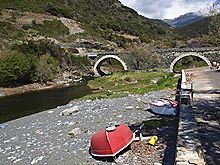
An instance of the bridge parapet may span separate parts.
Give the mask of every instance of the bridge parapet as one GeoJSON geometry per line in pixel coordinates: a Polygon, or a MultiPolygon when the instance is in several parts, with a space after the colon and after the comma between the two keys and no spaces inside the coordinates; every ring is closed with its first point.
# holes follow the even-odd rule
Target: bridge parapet
{"type": "Polygon", "coordinates": [[[207,48],[192,48],[176,49],[178,48],[170,49],[159,49],[154,51],[161,55],[161,58],[163,62],[164,67],[169,67],[170,65],[170,70],[173,70],[174,65],[181,59],[188,56],[195,56],[200,58],[204,60],[210,68],[212,65],[212,63],[218,61],[220,56],[220,47],[211,47],[207,48]]]}
{"type": "Polygon", "coordinates": [[[186,52],[207,52],[216,51],[220,51],[220,47],[204,47],[200,48],[178,48],[162,49],[155,49],[154,52],[161,53],[165,53],[172,52],[177,53],[177,52],[181,53],[186,52]]]}

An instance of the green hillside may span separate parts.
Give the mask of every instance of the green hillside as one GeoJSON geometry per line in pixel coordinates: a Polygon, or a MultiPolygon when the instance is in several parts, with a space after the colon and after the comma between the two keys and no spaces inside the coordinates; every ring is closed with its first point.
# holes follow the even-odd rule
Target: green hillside
{"type": "Polygon", "coordinates": [[[0,86],[13,86],[21,84],[36,82],[46,83],[63,76],[65,72],[71,73],[73,79],[85,74],[90,73],[90,63],[86,57],[76,56],[75,54],[80,52],[81,54],[96,51],[122,50],[130,45],[134,43],[148,43],[154,41],[161,41],[165,37],[172,33],[168,25],[158,20],[151,20],[139,15],[136,11],[124,6],[117,0],[36,0],[0,0],[0,86]]]}
{"type": "Polygon", "coordinates": [[[84,35],[91,35],[96,37],[94,38],[101,38],[115,42],[118,40],[127,40],[119,35],[115,34],[116,33],[133,35],[139,37],[141,41],[145,42],[149,42],[153,39],[159,39],[164,36],[168,34],[170,31],[168,27],[160,22],[161,21],[151,20],[139,15],[134,10],[124,6],[117,0],[66,0],[62,1],[58,0],[40,0],[36,1],[22,0],[2,0],[0,3],[0,8],[17,10],[21,11],[43,13],[54,15],[77,20],[86,31],[84,35]]]}
{"type": "Polygon", "coordinates": [[[184,38],[188,39],[191,38],[196,37],[200,37],[204,35],[207,35],[209,31],[209,27],[211,19],[210,17],[204,19],[188,25],[176,28],[175,27],[175,32],[184,38]]]}
{"type": "Polygon", "coordinates": [[[174,34],[178,37],[175,37],[183,42],[185,41],[187,43],[184,45],[188,45],[188,47],[211,47],[216,46],[216,47],[220,46],[220,30],[219,32],[220,26],[220,14],[217,14],[217,12],[214,16],[208,17],[204,19],[186,26],[174,29],[174,34]]]}
{"type": "Polygon", "coordinates": [[[202,46],[207,45],[211,46],[219,44],[219,37],[214,33],[210,33],[210,24],[208,19],[183,27],[172,30],[169,25],[161,21],[149,19],[139,15],[136,11],[123,5],[117,0],[28,0],[0,0],[0,86],[13,86],[21,84],[37,82],[45,83],[57,79],[63,79],[65,71],[72,76],[71,79],[91,75],[90,60],[85,56],[78,56],[91,52],[98,51],[129,50],[132,46],[137,45],[141,48],[141,44],[149,44],[150,50],[154,48],[160,48],[202,46]],[[204,44],[199,44],[205,42],[204,44]]]}

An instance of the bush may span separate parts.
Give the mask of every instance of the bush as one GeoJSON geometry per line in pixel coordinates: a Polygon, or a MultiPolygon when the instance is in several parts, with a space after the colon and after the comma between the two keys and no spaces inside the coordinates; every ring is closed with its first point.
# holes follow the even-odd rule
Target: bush
{"type": "Polygon", "coordinates": [[[81,56],[71,55],[70,58],[71,58],[72,66],[79,67],[83,67],[91,65],[90,64],[90,62],[87,56],[81,56]]]}
{"type": "Polygon", "coordinates": [[[41,82],[42,83],[47,83],[45,82],[53,80],[58,73],[59,71],[59,61],[57,60],[53,57],[48,54],[47,54],[40,56],[38,62],[37,60],[35,65],[36,69],[36,73],[35,71],[36,79],[36,80],[41,82]]]}
{"type": "Polygon", "coordinates": [[[35,57],[33,55],[27,56],[25,54],[14,52],[13,52],[0,57],[0,85],[2,86],[15,85],[21,83],[26,83],[31,82],[32,79],[34,75],[35,66],[34,65],[35,61],[35,57]]]}
{"type": "Polygon", "coordinates": [[[26,54],[14,51],[15,52],[8,53],[1,56],[0,57],[0,86],[13,86],[27,83],[31,83],[37,81],[42,83],[46,83],[47,81],[51,81],[59,72],[59,61],[53,57],[49,54],[48,53],[40,56],[38,56],[31,54],[26,54]]]}

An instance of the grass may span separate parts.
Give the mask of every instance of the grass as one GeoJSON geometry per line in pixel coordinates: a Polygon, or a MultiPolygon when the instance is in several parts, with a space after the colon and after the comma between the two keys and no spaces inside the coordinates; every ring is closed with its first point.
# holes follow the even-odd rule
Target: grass
{"type": "Polygon", "coordinates": [[[166,89],[172,89],[176,87],[177,85],[178,77],[174,77],[174,73],[164,72],[121,72],[123,73],[118,73],[108,76],[97,78],[88,82],[88,86],[93,90],[93,94],[83,97],[83,99],[90,99],[113,98],[126,96],[130,93],[135,94],[142,94],[154,91],[166,89]]]}

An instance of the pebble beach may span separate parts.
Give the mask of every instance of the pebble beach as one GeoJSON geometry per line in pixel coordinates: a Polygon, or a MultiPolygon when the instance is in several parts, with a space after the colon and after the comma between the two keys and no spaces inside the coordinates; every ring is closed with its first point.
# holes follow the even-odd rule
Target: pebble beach
{"type": "Polygon", "coordinates": [[[170,164],[174,161],[175,153],[176,126],[168,126],[156,129],[152,131],[159,136],[159,140],[157,146],[150,146],[147,141],[133,142],[124,152],[119,154],[115,160],[109,159],[98,159],[91,156],[89,151],[90,147],[90,139],[94,133],[108,126],[124,123],[130,126],[140,125],[143,122],[152,119],[162,118],[161,117],[150,112],[148,103],[153,100],[161,98],[174,98],[175,92],[171,90],[166,90],[162,91],[154,92],[142,95],[131,95],[122,98],[94,100],[87,100],[73,101],[66,105],[28,116],[4,123],[0,124],[0,140],[0,164],[4,165],[17,164],[49,164],[47,165],[59,164],[63,165],[68,164],[78,165],[85,164],[97,165],[114,164],[140,164],[147,165],[170,164]]]}

